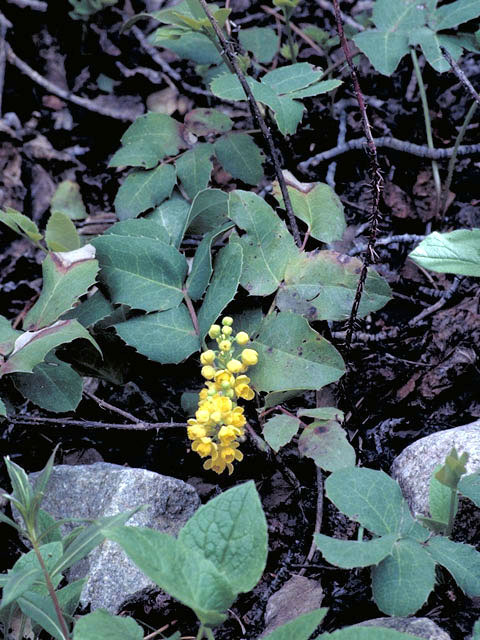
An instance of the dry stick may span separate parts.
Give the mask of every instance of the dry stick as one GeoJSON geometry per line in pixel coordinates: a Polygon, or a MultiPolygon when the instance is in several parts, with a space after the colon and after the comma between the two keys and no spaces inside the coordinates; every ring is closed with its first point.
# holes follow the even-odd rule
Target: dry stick
{"type": "MultiPolygon", "coordinates": [[[[387,136],[377,137],[372,139],[376,147],[390,148],[397,151],[409,153],[418,157],[429,159],[442,159],[449,158],[455,153],[455,147],[441,148],[430,149],[427,145],[419,145],[387,136]]],[[[320,163],[343,154],[351,150],[363,149],[367,142],[366,137],[360,138],[348,141],[333,148],[319,153],[303,162],[298,165],[299,170],[306,172],[311,167],[315,167],[320,163]]],[[[480,152],[480,144],[474,144],[459,146],[457,152],[458,156],[472,155],[480,152]]]]}
{"type": "Polygon", "coordinates": [[[13,424],[22,424],[26,425],[31,424],[60,424],[63,426],[76,426],[88,428],[108,428],[135,430],[145,430],[165,428],[185,428],[187,423],[166,422],[162,423],[139,422],[134,424],[112,423],[106,423],[97,421],[83,420],[77,420],[66,418],[59,419],[46,416],[30,416],[14,415],[6,419],[13,424]]]}
{"type": "Polygon", "coordinates": [[[446,48],[442,47],[442,52],[444,56],[449,63],[452,70],[460,81],[478,104],[480,107],[480,96],[471,83],[463,71],[453,59],[450,54],[446,48]]]}
{"type": "Polygon", "coordinates": [[[370,212],[370,231],[368,243],[350,315],[348,322],[345,347],[347,360],[349,355],[356,318],[369,266],[375,261],[375,245],[379,221],[379,205],[383,181],[380,171],[375,143],[372,135],[363,95],[361,90],[356,70],[343,29],[342,19],[338,0],[333,0],[337,28],[343,50],[350,69],[356,96],[361,114],[363,127],[366,138],[369,155],[371,175],[371,187],[373,194],[373,200],[370,212]]]}
{"type": "Polygon", "coordinates": [[[86,98],[81,97],[59,87],[42,76],[16,55],[8,43],[6,42],[7,59],[9,63],[17,67],[20,71],[49,92],[93,112],[122,121],[133,121],[134,118],[118,110],[95,104],[94,102],[86,98]]]}
{"type": "Polygon", "coordinates": [[[6,58],[6,46],[5,37],[7,29],[7,25],[3,20],[0,23],[0,120],[2,117],[2,102],[4,83],[5,76],[6,58]]]}
{"type": "Polygon", "coordinates": [[[96,396],[95,394],[88,391],[84,391],[83,394],[90,398],[95,402],[102,408],[106,409],[123,417],[127,419],[136,424],[141,423],[143,421],[128,412],[127,412],[115,406],[96,396]]]}
{"type": "MultiPolygon", "coordinates": [[[[314,533],[320,533],[323,516],[323,475],[320,467],[316,467],[317,500],[316,511],[316,518],[314,530],[314,533]]],[[[317,547],[314,538],[305,561],[306,566],[299,571],[299,575],[304,575],[305,572],[314,555],[317,550],[317,547]]]]}
{"type": "MultiPolygon", "coordinates": [[[[291,23],[291,29],[312,48],[318,53],[323,56],[325,56],[325,52],[307,35],[303,32],[301,28],[297,27],[295,24],[291,23]]],[[[265,12],[284,23],[286,22],[285,18],[282,13],[279,12],[266,5],[261,5],[261,9],[265,12]]]]}
{"type": "Polygon", "coordinates": [[[223,53],[236,74],[245,93],[253,118],[257,121],[263,136],[268,146],[271,158],[273,162],[277,179],[279,183],[285,207],[295,242],[299,248],[302,244],[286,183],[279,160],[279,155],[274,143],[271,132],[260,112],[258,105],[244,74],[238,64],[237,59],[230,42],[228,42],[211,12],[205,0],[199,0],[202,7],[210,22],[223,49],[223,53]]]}

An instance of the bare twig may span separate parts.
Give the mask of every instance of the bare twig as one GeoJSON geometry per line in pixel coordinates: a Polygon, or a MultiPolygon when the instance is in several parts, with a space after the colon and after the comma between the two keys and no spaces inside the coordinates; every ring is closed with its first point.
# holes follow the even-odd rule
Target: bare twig
{"type": "MultiPolygon", "coordinates": [[[[402,234],[400,235],[393,235],[382,238],[377,241],[376,245],[379,246],[391,245],[401,243],[415,242],[419,242],[425,238],[425,235],[409,234],[402,234]]],[[[356,247],[347,253],[352,256],[354,256],[359,254],[366,250],[367,245],[362,245],[356,247]]]]}
{"type": "Polygon", "coordinates": [[[38,11],[42,12],[46,12],[48,8],[47,2],[40,0],[7,0],[8,3],[14,4],[22,8],[29,8],[38,11]]]}
{"type": "Polygon", "coordinates": [[[442,47],[442,52],[444,56],[449,63],[452,70],[463,85],[471,95],[477,103],[480,106],[480,96],[471,83],[466,75],[456,62],[455,62],[446,48],[442,47]]]}
{"type": "Polygon", "coordinates": [[[445,305],[448,300],[452,297],[457,290],[459,286],[462,279],[461,277],[455,276],[453,283],[450,287],[436,303],[425,309],[419,314],[409,321],[408,325],[411,327],[415,325],[426,317],[434,313],[445,305]]]}
{"type": "Polygon", "coordinates": [[[0,21],[0,119],[2,116],[2,103],[4,83],[5,76],[6,58],[6,46],[5,37],[7,29],[7,25],[4,21],[0,21]]]}
{"type": "MultiPolygon", "coordinates": [[[[323,516],[323,476],[321,468],[316,466],[317,503],[316,508],[316,518],[315,522],[314,533],[320,533],[323,516]]],[[[305,572],[314,555],[317,550],[315,540],[313,540],[306,559],[306,566],[299,571],[299,575],[304,575],[305,572]]]]}
{"type": "Polygon", "coordinates": [[[280,163],[278,150],[275,146],[271,132],[260,112],[258,105],[245,76],[238,63],[237,58],[231,43],[225,37],[208,6],[206,0],[199,0],[200,3],[211,24],[220,43],[225,57],[228,61],[237,76],[246,96],[254,121],[257,121],[263,136],[267,144],[274,166],[277,179],[280,186],[285,207],[294,239],[299,248],[302,244],[301,239],[287,187],[280,163]]]}
{"type": "MultiPolygon", "coordinates": [[[[365,30],[365,27],[343,12],[340,11],[339,13],[342,20],[347,24],[348,24],[360,32],[365,30]]],[[[327,0],[316,0],[321,8],[327,10],[336,15],[336,10],[335,3],[332,3],[327,0]]]]}
{"type": "MultiPolygon", "coordinates": [[[[442,159],[449,158],[454,154],[455,148],[451,147],[440,149],[439,148],[431,149],[425,145],[419,145],[387,136],[377,137],[372,139],[377,148],[390,148],[397,151],[408,153],[422,158],[431,159],[442,159]]],[[[356,139],[352,140],[328,150],[321,152],[299,164],[298,167],[301,171],[307,172],[310,167],[315,167],[320,163],[343,154],[351,150],[363,149],[367,143],[366,137],[356,139]]],[[[480,152],[480,144],[458,146],[457,156],[475,155],[480,152]]]]}
{"type": "MultiPolygon", "coordinates": [[[[293,23],[291,23],[291,29],[313,49],[318,53],[323,56],[325,56],[325,53],[309,36],[304,33],[302,29],[298,27],[293,23]]],[[[284,23],[286,21],[284,16],[276,10],[266,5],[261,5],[261,9],[265,12],[274,17],[284,23]]]]}
{"type": "Polygon", "coordinates": [[[32,416],[16,414],[8,417],[8,421],[13,424],[35,425],[40,424],[52,424],[66,426],[75,426],[87,428],[102,428],[111,429],[134,430],[144,430],[170,428],[186,428],[187,424],[183,423],[170,422],[158,423],[140,422],[133,424],[111,423],[106,423],[97,421],[83,420],[78,420],[66,418],[54,418],[47,416],[32,416]]]}
{"type": "Polygon", "coordinates": [[[143,422],[131,414],[113,405],[98,397],[94,394],[88,391],[84,390],[83,394],[96,402],[100,407],[106,409],[123,417],[127,419],[136,424],[143,422]]]}
{"type": "Polygon", "coordinates": [[[81,97],[59,87],[42,76],[16,55],[9,44],[5,43],[7,54],[7,59],[9,63],[17,67],[23,73],[36,83],[41,86],[49,92],[93,112],[122,121],[133,121],[134,119],[127,113],[98,104],[89,99],[81,97]]]}

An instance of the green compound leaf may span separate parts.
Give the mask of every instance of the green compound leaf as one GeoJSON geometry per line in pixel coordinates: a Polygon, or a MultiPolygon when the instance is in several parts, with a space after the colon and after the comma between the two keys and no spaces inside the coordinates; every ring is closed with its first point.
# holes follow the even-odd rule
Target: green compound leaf
{"type": "Polygon", "coordinates": [[[336,471],[343,468],[355,466],[356,457],[355,450],[348,441],[346,433],[335,418],[330,420],[315,421],[304,429],[301,434],[298,443],[299,452],[304,456],[312,458],[317,466],[327,471],[336,471]]]}
{"type": "Polygon", "coordinates": [[[95,258],[95,251],[92,245],[86,245],[82,248],[74,251],[48,254],[42,264],[43,284],[42,291],[38,300],[26,316],[23,325],[24,329],[34,330],[51,325],[63,314],[72,308],[78,300],[95,282],[99,267],[98,262],[95,258]]]}
{"type": "Polygon", "coordinates": [[[252,346],[259,353],[259,363],[248,372],[256,391],[284,391],[294,389],[318,389],[339,379],[345,371],[343,361],[337,350],[326,340],[310,327],[308,323],[303,317],[288,313],[271,314],[266,317],[252,346]]]}
{"type": "MultiPolygon", "coordinates": [[[[360,260],[334,251],[320,251],[318,252],[303,252],[296,255],[288,264],[284,273],[285,281],[280,286],[276,300],[277,307],[283,311],[293,311],[303,315],[310,320],[343,320],[348,319],[355,295],[362,264],[360,260]]],[[[357,316],[362,317],[383,307],[391,297],[391,290],[387,282],[373,270],[369,268],[357,316]]]]}
{"type": "Polygon", "coordinates": [[[456,2],[450,3],[438,8],[435,13],[435,29],[438,30],[449,29],[476,18],[480,17],[480,7],[477,0],[457,0],[456,2]]]}
{"type": "Polygon", "coordinates": [[[143,629],[137,624],[133,618],[121,616],[114,616],[104,610],[98,610],[80,617],[75,624],[73,640],[110,640],[116,637],[125,640],[142,640],[143,636],[143,629]]]}
{"type": "Polygon", "coordinates": [[[442,233],[434,232],[425,238],[409,255],[411,259],[422,267],[438,272],[480,277],[480,228],[461,229],[448,233],[442,233]]]}
{"type": "Polygon", "coordinates": [[[39,231],[37,226],[31,219],[12,208],[7,207],[5,211],[0,210],[0,221],[18,234],[26,237],[34,243],[38,243],[43,237],[39,231]]]}
{"type": "Polygon", "coordinates": [[[74,225],[70,218],[65,214],[60,212],[54,212],[50,217],[47,224],[45,235],[45,239],[47,246],[50,251],[63,252],[71,251],[80,248],[81,244],[80,238],[74,225]]]}
{"type": "Polygon", "coordinates": [[[253,480],[226,491],[199,508],[179,533],[178,539],[186,549],[190,549],[207,558],[225,578],[234,594],[250,591],[258,582],[265,568],[268,546],[267,525],[259,497],[253,480]]]}
{"type": "Polygon", "coordinates": [[[191,206],[186,226],[190,233],[197,234],[203,234],[217,229],[228,220],[227,212],[228,208],[228,194],[218,189],[207,189],[198,193],[191,206]]]}
{"type": "Polygon", "coordinates": [[[287,265],[298,253],[293,239],[285,225],[266,202],[254,193],[236,190],[230,193],[229,200],[229,216],[238,227],[246,232],[243,236],[236,240],[242,247],[244,252],[244,267],[241,279],[241,285],[252,295],[269,295],[277,289],[283,279],[287,265]]]}
{"type": "Polygon", "coordinates": [[[213,167],[212,157],[214,156],[214,149],[213,145],[206,143],[201,143],[196,145],[193,149],[186,152],[176,161],[177,176],[188,197],[192,199],[201,191],[207,188],[213,167]]]}
{"type": "Polygon", "coordinates": [[[119,189],[115,199],[115,208],[118,218],[122,220],[136,217],[141,213],[158,205],[164,200],[169,198],[176,183],[176,173],[175,168],[171,165],[160,165],[158,168],[147,171],[143,170],[136,170],[129,174],[119,189]]]}
{"type": "Polygon", "coordinates": [[[299,420],[294,417],[283,414],[274,416],[265,422],[262,432],[263,437],[275,452],[277,452],[284,446],[289,443],[298,431],[300,424],[299,420]]]}
{"type": "Polygon", "coordinates": [[[279,48],[279,40],[278,36],[272,28],[268,27],[250,27],[252,28],[241,29],[239,33],[239,40],[244,49],[251,52],[260,63],[267,64],[272,61],[279,48]]]}
{"type": "Polygon", "coordinates": [[[213,271],[212,263],[211,250],[212,244],[217,237],[223,234],[223,233],[234,225],[228,222],[219,229],[206,234],[198,246],[194,257],[190,273],[186,281],[187,287],[187,293],[192,300],[197,300],[201,298],[206,289],[213,271]]]}
{"type": "Polygon", "coordinates": [[[263,167],[262,169],[263,156],[260,150],[250,135],[243,133],[230,133],[219,139],[215,143],[215,152],[218,160],[225,170],[231,174],[234,179],[239,179],[248,184],[254,185],[258,185],[263,177],[263,167]]]}
{"type": "Polygon", "coordinates": [[[77,374],[71,366],[53,356],[49,356],[47,362],[37,365],[30,374],[20,373],[13,376],[14,384],[23,396],[45,410],[57,413],[73,411],[77,408],[82,396],[83,380],[81,376],[77,374]]]}
{"type": "Polygon", "coordinates": [[[13,350],[16,339],[20,336],[22,332],[17,330],[13,329],[9,321],[4,317],[0,315],[0,356],[6,356],[13,350]]]}
{"type": "Polygon", "coordinates": [[[281,626],[277,628],[272,632],[256,640],[308,640],[325,616],[327,609],[322,608],[303,614],[281,626]]]}
{"type": "Polygon", "coordinates": [[[191,318],[185,305],[181,304],[179,307],[167,311],[149,314],[145,316],[134,318],[114,325],[115,330],[124,341],[151,360],[163,363],[177,363],[183,361],[194,352],[200,350],[200,342],[198,337],[195,333],[191,318]]]}
{"type": "Polygon", "coordinates": [[[458,543],[441,536],[435,536],[428,542],[427,547],[433,559],[447,569],[463,592],[471,598],[480,596],[480,553],[473,547],[467,544],[458,543]]]}
{"type": "Polygon", "coordinates": [[[70,180],[65,180],[59,184],[52,198],[50,207],[52,214],[59,213],[63,213],[73,220],[84,220],[87,216],[87,212],[80,193],[80,189],[78,183],[70,180]]]}
{"type": "Polygon", "coordinates": [[[215,263],[213,276],[206,293],[203,304],[198,314],[198,320],[201,339],[205,336],[211,325],[219,316],[228,303],[234,298],[239,285],[243,262],[243,252],[242,247],[235,243],[231,243],[219,251],[215,263]]]}
{"type": "MultiPolygon", "coordinates": [[[[334,191],[329,185],[322,183],[302,183],[297,181],[292,174],[286,174],[287,189],[290,196],[295,216],[305,222],[311,235],[322,242],[328,243],[341,239],[346,228],[343,205],[334,191]]],[[[274,195],[283,207],[283,201],[278,183],[274,183],[274,195]]]]}
{"type": "Polygon", "coordinates": [[[458,491],[463,495],[467,497],[474,502],[477,507],[480,507],[480,471],[472,474],[464,476],[461,479],[458,486],[458,491]]]}
{"type": "Polygon", "coordinates": [[[400,531],[404,514],[405,501],[399,486],[395,481],[382,471],[354,467],[339,470],[333,473],[326,481],[325,485],[327,497],[332,501],[339,510],[372,532],[380,536],[400,531]]]}
{"type": "Polygon", "coordinates": [[[164,157],[176,155],[185,145],[181,135],[181,125],[168,115],[159,113],[149,113],[136,119],[124,134],[121,140],[123,146],[115,153],[109,163],[109,167],[130,166],[136,166],[148,169],[155,167],[164,157]]]}
{"type": "Polygon", "coordinates": [[[202,623],[212,626],[219,624],[227,618],[223,612],[230,607],[236,597],[228,581],[210,560],[200,551],[185,546],[178,540],[171,536],[151,529],[137,527],[105,528],[105,537],[118,543],[139,568],[164,591],[193,610],[202,623]]]}
{"type": "Polygon", "coordinates": [[[318,636],[317,640],[419,640],[419,636],[414,636],[408,633],[404,633],[391,629],[386,628],[354,627],[349,627],[330,633],[324,633],[318,636]]]}
{"type": "Polygon", "coordinates": [[[153,221],[164,228],[167,233],[167,237],[166,242],[178,248],[180,247],[184,234],[190,208],[190,203],[178,193],[174,192],[171,198],[170,198],[157,207],[151,212],[146,215],[143,219],[153,221]]]}
{"type": "Polygon", "coordinates": [[[418,542],[410,538],[397,540],[391,554],[378,565],[372,568],[372,590],[374,599],[379,609],[388,615],[397,616],[407,616],[415,613],[426,601],[435,584],[435,562],[425,548],[418,542]]]}
{"type": "MultiPolygon", "coordinates": [[[[182,285],[187,272],[187,264],[183,255],[176,249],[155,238],[132,236],[134,235],[122,236],[111,233],[93,240],[101,268],[100,278],[108,288],[112,302],[120,304],[125,304],[133,308],[148,311],[162,311],[178,306],[183,298],[182,285]]],[[[152,224],[156,224],[150,221],[143,221],[152,224]]]]}
{"type": "Polygon", "coordinates": [[[0,367],[0,376],[11,373],[32,373],[35,366],[43,362],[47,354],[55,348],[62,344],[68,343],[79,338],[85,339],[92,343],[95,348],[101,353],[100,349],[97,344],[86,330],[75,320],[60,320],[51,326],[40,330],[36,332],[26,332],[17,339],[14,350],[7,361],[0,367]]]}
{"type": "Polygon", "coordinates": [[[394,545],[398,539],[398,534],[389,534],[373,540],[363,541],[356,541],[336,539],[322,534],[315,534],[314,539],[317,546],[326,560],[331,564],[346,569],[351,569],[357,567],[364,567],[378,564],[392,553],[394,545]]]}
{"type": "Polygon", "coordinates": [[[209,108],[198,108],[186,113],[184,120],[185,126],[195,135],[200,136],[204,136],[212,134],[221,134],[231,130],[233,126],[233,122],[230,117],[218,110],[209,108]]]}

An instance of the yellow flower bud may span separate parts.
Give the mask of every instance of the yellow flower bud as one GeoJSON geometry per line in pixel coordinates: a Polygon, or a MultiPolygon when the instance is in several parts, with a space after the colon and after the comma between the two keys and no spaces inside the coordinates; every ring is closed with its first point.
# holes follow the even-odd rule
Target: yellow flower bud
{"type": "Polygon", "coordinates": [[[195,416],[199,423],[205,423],[209,421],[210,416],[209,412],[205,409],[199,409],[198,411],[197,409],[195,416]]]}
{"type": "Polygon", "coordinates": [[[231,359],[227,364],[227,368],[230,372],[234,374],[239,372],[242,368],[242,364],[239,360],[235,359],[231,359]]]}
{"type": "Polygon", "coordinates": [[[219,344],[219,346],[220,350],[225,351],[225,352],[230,350],[232,345],[231,346],[231,342],[228,340],[222,340],[219,344]]]}
{"type": "Polygon", "coordinates": [[[209,380],[209,379],[213,379],[215,376],[215,370],[212,366],[208,365],[205,366],[201,368],[201,375],[205,378],[209,380]]]}
{"type": "Polygon", "coordinates": [[[246,345],[250,340],[249,336],[246,332],[240,331],[236,336],[236,340],[239,345],[242,346],[246,345]]]}
{"type": "Polygon", "coordinates": [[[217,423],[221,421],[222,417],[221,412],[219,411],[215,411],[210,416],[213,421],[217,423]]]}
{"type": "Polygon", "coordinates": [[[215,354],[213,350],[207,350],[201,354],[200,359],[201,364],[206,365],[212,365],[215,359],[215,354]]]}
{"type": "Polygon", "coordinates": [[[244,349],[242,352],[241,356],[243,364],[249,366],[256,365],[258,362],[258,353],[253,349],[244,349]]]}
{"type": "Polygon", "coordinates": [[[220,335],[221,329],[219,325],[213,324],[212,324],[210,328],[208,334],[211,339],[218,337],[220,335]]]}
{"type": "Polygon", "coordinates": [[[222,329],[222,334],[226,336],[230,336],[232,333],[232,327],[228,326],[224,326],[222,329]]]}
{"type": "Polygon", "coordinates": [[[232,326],[233,324],[233,318],[227,316],[222,319],[222,325],[227,326],[232,326]]]}

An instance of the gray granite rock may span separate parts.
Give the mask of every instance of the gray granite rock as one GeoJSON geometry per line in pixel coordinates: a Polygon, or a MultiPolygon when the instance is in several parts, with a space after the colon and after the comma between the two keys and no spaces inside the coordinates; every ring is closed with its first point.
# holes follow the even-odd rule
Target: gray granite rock
{"type": "Polygon", "coordinates": [[[400,632],[409,633],[415,636],[429,640],[451,640],[450,636],[431,620],[427,618],[399,617],[385,617],[366,621],[354,626],[357,627],[366,626],[393,629],[400,632]]]}
{"type": "Polygon", "coordinates": [[[266,628],[263,635],[270,633],[278,627],[301,615],[320,608],[323,598],[323,591],[320,582],[300,576],[293,576],[276,592],[270,597],[267,603],[265,615],[266,628]]]}
{"type": "Polygon", "coordinates": [[[409,446],[394,460],[391,471],[393,477],[397,480],[412,511],[427,516],[429,512],[428,504],[429,486],[430,479],[435,466],[443,462],[451,449],[455,447],[459,453],[468,452],[469,458],[467,465],[467,474],[480,470],[480,419],[470,424],[438,432],[418,440],[409,446]]]}
{"type": "MultiPolygon", "coordinates": [[[[56,519],[75,517],[89,519],[118,514],[141,505],[149,505],[146,509],[138,512],[128,521],[128,525],[144,526],[175,535],[198,508],[200,501],[194,488],[180,480],[142,469],[129,468],[102,462],[89,465],[60,465],[53,468],[42,506],[47,511],[56,519]]],[[[127,557],[117,544],[106,541],[71,569],[68,576],[69,581],[88,576],[81,597],[82,605],[90,604],[91,609],[104,608],[113,613],[118,612],[125,601],[141,597],[142,592],[154,585],[127,557]]],[[[69,532],[75,525],[66,524],[62,526],[64,534],[69,532]]],[[[33,481],[38,474],[30,474],[33,481]]]]}

